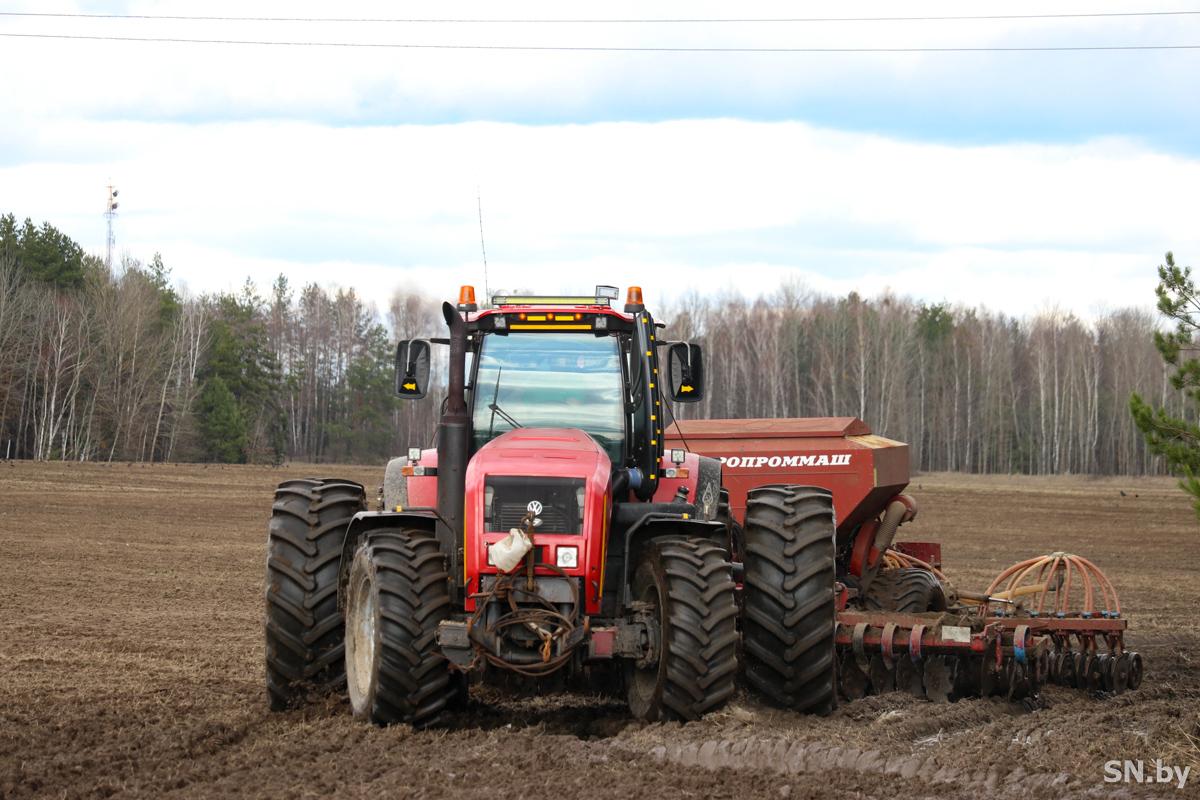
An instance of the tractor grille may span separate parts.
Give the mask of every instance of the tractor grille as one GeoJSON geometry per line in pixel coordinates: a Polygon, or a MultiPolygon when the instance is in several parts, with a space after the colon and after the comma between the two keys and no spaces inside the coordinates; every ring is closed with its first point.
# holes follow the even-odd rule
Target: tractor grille
{"type": "Polygon", "coordinates": [[[578,492],[584,485],[584,479],[513,476],[493,476],[486,479],[485,497],[490,501],[485,509],[486,526],[489,531],[505,531],[519,526],[530,501],[536,500],[542,503],[543,510],[540,516],[543,524],[537,529],[542,532],[576,534],[580,533],[580,515],[578,492]]]}
{"type": "MultiPolygon", "coordinates": [[[[540,516],[543,525],[538,529],[549,532],[578,533],[578,525],[577,520],[573,523],[568,521],[562,510],[554,508],[547,507],[540,516]]],[[[502,504],[498,510],[499,517],[499,529],[507,530],[514,527],[519,527],[526,512],[526,505],[518,504],[502,504]]]]}

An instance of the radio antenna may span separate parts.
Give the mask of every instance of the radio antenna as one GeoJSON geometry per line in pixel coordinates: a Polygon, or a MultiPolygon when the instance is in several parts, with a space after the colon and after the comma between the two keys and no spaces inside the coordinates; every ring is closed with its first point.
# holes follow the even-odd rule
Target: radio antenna
{"type": "Polygon", "coordinates": [[[481,195],[477,186],[477,206],[483,264],[484,274],[484,302],[490,305],[491,299],[488,283],[488,268],[482,218],[481,195]]]}

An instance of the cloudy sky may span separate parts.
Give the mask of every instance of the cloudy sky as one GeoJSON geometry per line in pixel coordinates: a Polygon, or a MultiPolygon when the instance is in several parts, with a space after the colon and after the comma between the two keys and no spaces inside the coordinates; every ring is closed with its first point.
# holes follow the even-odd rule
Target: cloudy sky
{"type": "Polygon", "coordinates": [[[481,196],[491,286],[586,292],[596,283],[645,285],[650,303],[686,291],[768,293],[787,280],[824,292],[896,293],[1025,313],[1055,305],[1087,316],[1125,304],[1152,305],[1156,266],[1169,248],[1185,263],[1197,263],[1200,246],[1200,49],[980,51],[987,48],[1200,45],[1200,14],[1110,16],[1116,12],[1179,11],[1188,4],[1079,0],[987,2],[704,2],[508,3],[430,2],[0,2],[0,210],[51,222],[97,253],[103,253],[105,186],[119,186],[118,251],[146,260],[156,251],[193,292],[237,287],[248,276],[264,288],[282,271],[294,282],[352,284],[382,305],[398,285],[452,297],[461,282],[484,283],[476,199],[481,196]],[[815,21],[811,18],[1051,13],[1110,15],[1029,19],[815,21]],[[369,18],[371,22],[24,16],[30,12],[99,15],[369,18]],[[778,48],[809,52],[677,52],[547,49],[445,49],[428,45],[542,48],[778,48]],[[132,38],[373,44],[353,47],[128,41],[132,38]],[[694,20],[686,22],[520,22],[545,18],[694,20]],[[700,22],[732,15],[775,22],[700,22]]]}

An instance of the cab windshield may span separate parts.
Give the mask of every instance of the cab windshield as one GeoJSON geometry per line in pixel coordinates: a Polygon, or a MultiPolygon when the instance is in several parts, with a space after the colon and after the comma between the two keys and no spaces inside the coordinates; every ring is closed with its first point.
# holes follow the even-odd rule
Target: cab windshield
{"type": "Polygon", "coordinates": [[[473,443],[476,450],[497,436],[516,427],[564,427],[581,429],[590,435],[604,448],[614,465],[621,465],[624,439],[622,380],[618,342],[615,336],[596,336],[588,334],[548,333],[524,334],[515,333],[504,336],[490,334],[484,338],[474,388],[473,443]]]}

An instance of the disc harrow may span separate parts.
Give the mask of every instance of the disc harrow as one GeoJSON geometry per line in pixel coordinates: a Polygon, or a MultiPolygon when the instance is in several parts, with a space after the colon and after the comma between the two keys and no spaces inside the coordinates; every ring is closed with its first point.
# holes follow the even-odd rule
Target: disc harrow
{"type": "Polygon", "coordinates": [[[884,569],[926,569],[936,575],[952,605],[944,612],[910,613],[867,611],[852,607],[851,593],[845,593],[837,619],[838,687],[845,700],[897,690],[907,691],[939,703],[966,697],[1000,696],[1035,708],[1040,702],[1040,688],[1048,682],[1096,693],[1116,693],[1140,687],[1144,672],[1142,657],[1124,647],[1125,622],[1116,590],[1101,570],[1085,558],[1060,551],[1019,562],[999,573],[983,593],[958,592],[939,569],[909,554],[889,549],[882,558],[884,569]]]}

